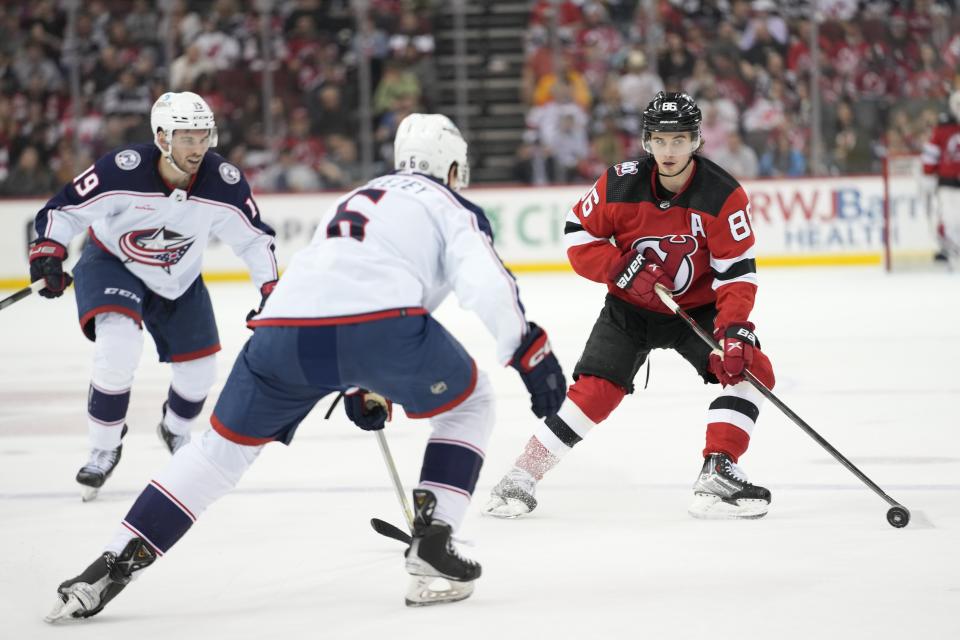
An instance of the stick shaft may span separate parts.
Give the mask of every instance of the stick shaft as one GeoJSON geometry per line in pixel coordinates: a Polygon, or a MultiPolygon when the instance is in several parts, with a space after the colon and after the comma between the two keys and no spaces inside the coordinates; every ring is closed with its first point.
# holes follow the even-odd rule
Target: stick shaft
{"type": "MultiPolygon", "coordinates": [[[[769,401],[780,410],[792,421],[812,438],[832,456],[879,496],[892,506],[903,506],[885,492],[784,403],[749,370],[745,370],[745,378],[769,401]]],[[[656,292],[665,305],[683,320],[714,352],[722,356],[722,351],[718,343],[690,316],[673,300],[669,292],[657,283],[656,292]]]]}
{"type": "Polygon", "coordinates": [[[0,310],[4,309],[27,297],[43,288],[45,286],[45,282],[41,279],[17,291],[8,297],[0,301],[0,310]]]}
{"type": "Polygon", "coordinates": [[[405,493],[386,439],[382,429],[375,431],[377,439],[385,464],[387,468],[399,502],[402,508],[406,522],[410,530],[413,531],[413,514],[405,493]]]}

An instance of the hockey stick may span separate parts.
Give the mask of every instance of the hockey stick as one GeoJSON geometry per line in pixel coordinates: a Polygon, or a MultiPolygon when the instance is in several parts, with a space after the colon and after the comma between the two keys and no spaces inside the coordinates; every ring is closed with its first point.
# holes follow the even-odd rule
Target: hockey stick
{"type": "MultiPolygon", "coordinates": [[[[413,531],[413,514],[407,499],[385,436],[382,429],[376,431],[377,440],[399,502],[404,513],[405,520],[408,526],[408,531],[413,531]]],[[[376,532],[382,535],[396,539],[407,544],[411,542],[411,536],[388,522],[375,518],[371,518],[371,525],[376,532]]]]}
{"type": "Polygon", "coordinates": [[[46,280],[40,279],[23,288],[6,298],[0,301],[0,311],[29,296],[33,293],[38,292],[46,286],[45,281],[46,280]]]}
{"type": "MultiPolygon", "coordinates": [[[[401,503],[410,528],[412,531],[412,516],[390,452],[382,429],[376,432],[381,451],[401,503]]],[[[379,534],[399,541],[408,544],[413,540],[410,534],[387,522],[378,518],[371,518],[370,523],[373,529],[379,534]]],[[[329,419],[338,403],[346,393],[342,390],[331,404],[324,418],[329,419]]]]}
{"type": "MultiPolygon", "coordinates": [[[[904,527],[910,522],[910,511],[887,494],[785,404],[750,371],[745,369],[744,374],[747,381],[769,401],[773,404],[867,486],[888,503],[891,507],[887,512],[887,520],[893,527],[900,528],[904,527]]],[[[670,291],[658,283],[655,287],[655,292],[664,304],[679,317],[718,355],[722,357],[723,353],[719,345],[710,334],[706,331],[674,301],[670,291]]]]}
{"type": "Polygon", "coordinates": [[[377,533],[386,537],[394,539],[409,545],[413,539],[409,533],[403,531],[397,527],[383,520],[376,518],[371,518],[370,523],[372,527],[377,533]]]}

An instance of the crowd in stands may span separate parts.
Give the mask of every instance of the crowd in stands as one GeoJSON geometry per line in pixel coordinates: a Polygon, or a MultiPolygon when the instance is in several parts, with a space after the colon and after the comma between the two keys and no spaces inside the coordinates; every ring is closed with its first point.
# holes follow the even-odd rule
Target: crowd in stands
{"type": "Polygon", "coordinates": [[[0,4],[0,196],[49,195],[89,166],[99,155],[124,144],[150,141],[149,113],[154,100],[166,91],[194,91],[204,97],[216,113],[219,135],[217,152],[244,169],[256,191],[332,190],[357,183],[361,173],[358,144],[358,69],[355,43],[359,40],[370,54],[378,169],[391,161],[394,128],[406,113],[433,105],[434,0],[370,0],[367,18],[359,23],[349,0],[275,0],[273,10],[262,20],[258,0],[85,0],[79,3],[74,39],[69,38],[67,9],[57,0],[38,0],[0,4]],[[268,106],[273,131],[267,131],[263,100],[264,28],[271,52],[273,97],[268,106]]]}
{"type": "Polygon", "coordinates": [[[951,0],[819,0],[818,44],[821,109],[821,165],[818,172],[812,165],[811,34],[810,3],[763,0],[658,0],[653,21],[644,3],[621,0],[538,0],[534,5],[527,33],[523,90],[528,109],[526,141],[518,153],[516,178],[533,184],[594,180],[608,165],[640,155],[640,113],[658,90],[685,91],[698,100],[703,113],[703,153],[739,177],[877,173],[886,154],[918,154],[952,90],[960,89],[960,14],[951,0]]]}
{"type": "MultiPolygon", "coordinates": [[[[85,0],[80,3],[71,39],[65,3],[60,0],[0,3],[0,196],[48,195],[86,168],[97,156],[120,145],[151,140],[148,111],[163,91],[195,90],[216,112],[220,142],[217,151],[245,170],[256,191],[339,189],[360,180],[357,43],[370,55],[375,172],[391,165],[395,127],[408,112],[432,109],[437,103],[435,23],[442,3],[437,0],[368,0],[369,12],[358,20],[351,0],[274,0],[272,10],[261,18],[259,0],[85,0]],[[263,105],[264,41],[268,42],[273,98],[263,105]]],[[[688,91],[703,109],[704,152],[741,177],[811,174],[810,20],[808,3],[761,0],[656,0],[654,20],[641,0],[532,0],[522,98],[529,106],[528,129],[518,150],[517,179],[536,184],[593,180],[608,164],[640,155],[639,115],[658,89],[688,91]]],[[[819,25],[822,117],[823,174],[877,172],[884,154],[918,152],[951,89],[960,83],[960,14],[949,0],[818,0],[824,19],[819,25]]]]}

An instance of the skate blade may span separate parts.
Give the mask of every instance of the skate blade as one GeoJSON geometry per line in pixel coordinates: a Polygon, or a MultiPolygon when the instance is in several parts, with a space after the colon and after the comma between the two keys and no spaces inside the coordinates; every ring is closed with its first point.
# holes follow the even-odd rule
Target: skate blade
{"type": "Polygon", "coordinates": [[[758,519],[764,517],[769,509],[769,503],[761,500],[739,500],[734,504],[725,501],[717,495],[696,493],[693,501],[688,509],[688,514],[697,519],[714,520],[745,519],[758,519]]]}
{"type": "Polygon", "coordinates": [[[461,601],[473,594],[475,581],[460,582],[433,576],[412,576],[405,598],[405,604],[409,607],[422,607],[461,601]]]}
{"type": "Polygon", "coordinates": [[[513,498],[502,498],[498,496],[493,496],[483,508],[481,512],[485,515],[505,519],[514,519],[530,513],[529,507],[523,501],[513,498]]]}
{"type": "Polygon", "coordinates": [[[81,498],[83,502],[89,502],[95,500],[98,496],[100,488],[96,487],[82,486],[81,491],[81,498]]]}
{"type": "Polygon", "coordinates": [[[71,594],[65,600],[59,596],[57,602],[50,612],[44,617],[44,621],[51,624],[64,620],[68,620],[73,619],[73,614],[82,610],[83,606],[79,599],[75,595],[71,594]]]}

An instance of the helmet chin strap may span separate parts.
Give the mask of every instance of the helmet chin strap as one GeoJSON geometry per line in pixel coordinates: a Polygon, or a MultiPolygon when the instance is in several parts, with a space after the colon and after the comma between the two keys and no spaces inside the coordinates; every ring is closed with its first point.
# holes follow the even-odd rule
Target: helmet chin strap
{"type": "Polygon", "coordinates": [[[660,168],[658,163],[658,175],[665,177],[675,177],[685,171],[686,169],[692,161],[693,155],[691,154],[688,159],[688,160],[685,164],[680,170],[673,174],[669,174],[663,173],[660,168]]]}
{"type": "Polygon", "coordinates": [[[179,167],[173,158],[172,151],[162,151],[162,156],[175,171],[182,175],[187,175],[190,173],[179,167]]]}
{"type": "Polygon", "coordinates": [[[181,168],[174,160],[172,154],[172,132],[171,132],[166,142],[168,150],[164,150],[162,146],[155,139],[155,143],[161,152],[162,157],[166,160],[170,167],[171,167],[178,173],[182,175],[189,175],[189,172],[181,168]]]}

